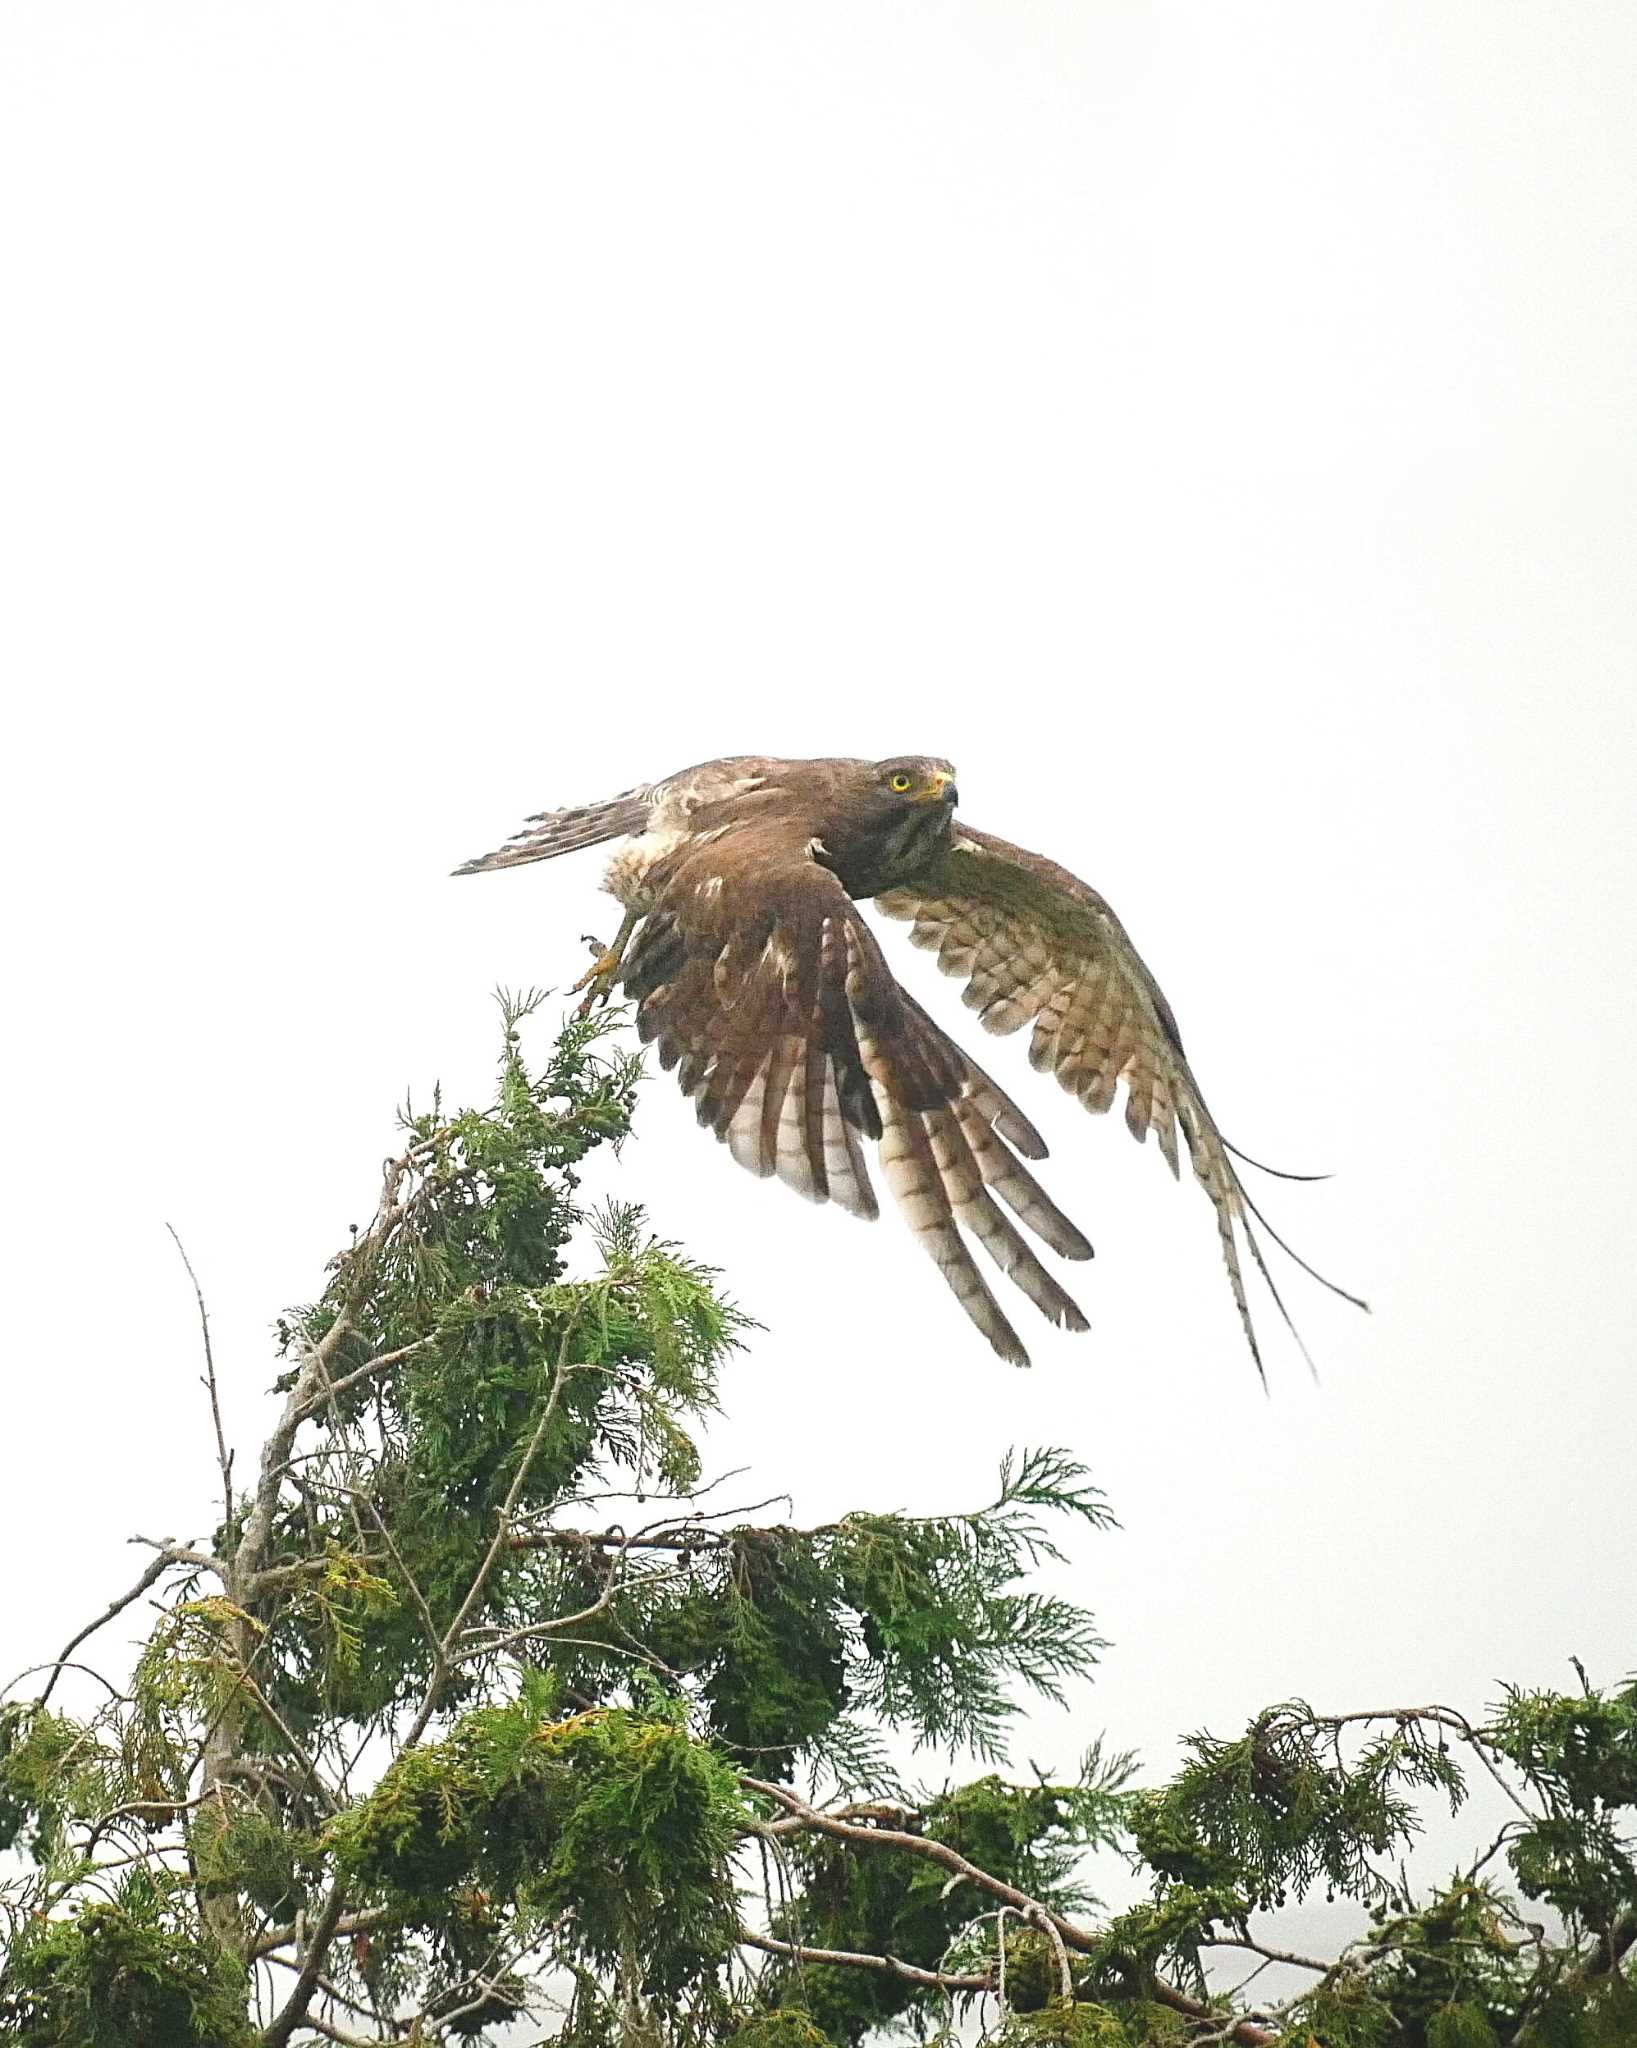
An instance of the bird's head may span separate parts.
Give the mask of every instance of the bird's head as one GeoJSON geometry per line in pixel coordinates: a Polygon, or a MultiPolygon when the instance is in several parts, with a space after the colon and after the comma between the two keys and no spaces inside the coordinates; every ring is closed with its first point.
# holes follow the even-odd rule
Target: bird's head
{"type": "Polygon", "coordinates": [[[900,756],[867,765],[867,777],[884,804],[901,816],[912,813],[920,806],[939,803],[952,810],[958,801],[955,771],[951,762],[936,757],[900,756]]]}
{"type": "Polygon", "coordinates": [[[952,763],[937,757],[907,755],[850,765],[835,817],[823,835],[829,858],[854,896],[870,895],[894,886],[935,859],[949,841],[958,793],[952,763]]]}

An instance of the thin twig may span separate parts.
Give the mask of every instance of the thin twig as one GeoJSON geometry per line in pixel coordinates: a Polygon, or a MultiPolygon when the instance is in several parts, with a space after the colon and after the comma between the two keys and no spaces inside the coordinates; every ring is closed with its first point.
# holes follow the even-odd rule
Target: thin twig
{"type": "MultiPolygon", "coordinates": [[[[324,1993],[326,1998],[364,2019],[379,2023],[379,2015],[352,1998],[332,1979],[320,1973],[315,1987],[324,1993]]],[[[267,1953],[261,1960],[292,1972],[299,1971],[300,1961],[275,1953],[267,1953]]],[[[398,2033],[407,2032],[407,2027],[396,2021],[388,2021],[398,2033]]]]}
{"type": "Polygon", "coordinates": [[[1532,1826],[1540,1817],[1532,1811],[1497,1768],[1479,1730],[1459,1710],[1436,1704],[1421,1706],[1358,1711],[1329,1716],[1269,1714],[1262,1723],[1264,1733],[1309,1728],[1336,1731],[1350,1724],[1390,1721],[1402,1726],[1423,1721],[1452,1729],[1470,1746],[1498,1787],[1532,1826]]]}
{"type": "Polygon", "coordinates": [[[1200,1947],[1222,1947],[1238,1949],[1263,1957],[1263,1968],[1270,1962],[1308,1969],[1324,1976],[1333,1965],[1294,1952],[1270,1947],[1248,1937],[1212,1936],[1200,1939],[1200,1947]]]}
{"type": "Polygon", "coordinates": [[[376,1356],[331,1382],[326,1382],[325,1393],[329,1396],[334,1396],[346,1391],[355,1385],[434,1343],[435,1336],[430,1335],[376,1356]]]}
{"type": "Polygon", "coordinates": [[[577,1324],[571,1317],[565,1328],[559,1349],[552,1386],[501,1507],[493,1539],[457,1611],[436,1650],[423,1701],[408,1734],[399,1747],[399,1754],[415,1747],[431,1721],[450,1668],[453,1649],[470,1614],[482,1593],[502,1552],[508,1547],[511,1533],[511,1515],[558,1406],[567,1379],[583,1368],[568,1364],[568,1348],[577,1324]]]}
{"type": "MultiPolygon", "coordinates": [[[[58,1673],[63,1670],[72,1670],[93,1678],[105,1688],[114,1703],[123,1703],[127,1697],[102,1674],[93,1667],[80,1662],[66,1659],[59,1659],[26,1668],[14,1676],[0,1692],[0,1697],[25,1680],[42,1672],[58,1673]]],[[[56,1680],[53,1679],[36,1704],[43,1707],[56,1680]]]]}
{"type": "Polygon", "coordinates": [[[154,1799],[131,1801],[112,1808],[95,1819],[89,1826],[82,1854],[88,1857],[103,1833],[122,1818],[148,1819],[153,1818],[174,1822],[184,1813],[198,1807],[207,1800],[216,1796],[214,1791],[179,1800],[154,1799]]]}
{"type": "Polygon", "coordinates": [[[206,1381],[214,1428],[223,1491],[224,1513],[224,1530],[231,1531],[234,1511],[232,1476],[233,1454],[226,1445],[218,1394],[218,1388],[207,1309],[201,1287],[183,1243],[174,1226],[167,1221],[164,1227],[172,1237],[194,1290],[199,1312],[206,1365],[206,1381]]]}
{"type": "MultiPolygon", "coordinates": [[[[458,1654],[460,1662],[479,1656],[507,1652],[527,1640],[544,1637],[572,1640],[564,1633],[594,1620],[607,1611],[623,1585],[619,1570],[622,1558],[618,1555],[608,1560],[609,1572],[603,1588],[593,1603],[572,1613],[508,1630],[489,1627],[469,1632],[474,1636],[483,1638],[458,1654]]],[[[644,1591],[652,1591],[685,1576],[684,1570],[680,1567],[648,1573],[640,1580],[644,1591]]],[[[622,1646],[610,1644],[612,1650],[622,1646]]]]}
{"type": "Polygon", "coordinates": [[[129,1591],[115,1599],[100,1615],[71,1638],[50,1667],[34,1667],[38,1669],[51,1668],[52,1675],[41,1695],[39,1703],[42,1707],[47,1703],[62,1671],[76,1648],[154,1585],[173,1561],[169,1554],[160,1554],[129,1591]]]}
{"type": "Polygon", "coordinates": [[[386,1546],[387,1550],[415,1604],[429,1642],[435,1649],[439,1641],[437,1626],[423,1592],[410,1572],[388,1527],[374,1501],[365,1490],[347,1486],[338,1481],[321,1480],[314,1483],[315,1490],[340,1492],[348,1496],[355,1504],[361,1503],[368,1512],[386,1546]]]}
{"type": "Polygon", "coordinates": [[[247,1669],[241,1669],[237,1675],[250,1694],[256,1706],[282,1735],[293,1754],[307,1772],[307,1781],[299,1790],[315,1789],[332,1814],[341,1812],[343,1802],[325,1780],[316,1761],[309,1753],[284,1718],[267,1698],[266,1694],[247,1669]]]}

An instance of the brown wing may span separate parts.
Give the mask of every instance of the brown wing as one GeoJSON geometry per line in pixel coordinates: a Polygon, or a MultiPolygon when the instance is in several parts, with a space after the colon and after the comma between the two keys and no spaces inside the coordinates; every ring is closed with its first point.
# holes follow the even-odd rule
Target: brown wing
{"type": "Polygon", "coordinates": [[[864,1143],[875,1140],[888,1187],[969,1315],[1000,1354],[1021,1366],[1028,1358],[971,1255],[968,1232],[1051,1321],[1080,1330],[1086,1321],[1000,1207],[1000,1202],[1063,1257],[1089,1258],[1092,1247],[1043,1192],[1017,1156],[1043,1157],[1040,1135],[997,1086],[897,987],[872,933],[839,881],[784,824],[768,822],[702,835],[650,872],[656,901],[632,940],[621,979],[636,1003],[638,1029],[696,1104],[698,1116],[748,1169],[869,1219],[878,1213],[864,1143]]]}
{"type": "Polygon", "coordinates": [[[1258,1371],[1261,1361],[1240,1262],[1239,1235],[1284,1313],[1250,1223],[1255,1210],[1191,1073],[1170,1006],[1109,906],[1096,892],[1050,860],[963,825],[949,850],[914,883],[875,898],[886,915],[913,921],[912,942],[936,952],[943,971],[966,980],[963,999],[990,1032],[1009,1033],[1032,1021],[1031,1064],[1050,1072],[1091,1111],[1106,1112],[1124,1082],[1126,1123],[1140,1143],[1152,1131],[1174,1175],[1179,1172],[1179,1125],[1196,1175],[1211,1199],[1234,1300],[1258,1371]]]}

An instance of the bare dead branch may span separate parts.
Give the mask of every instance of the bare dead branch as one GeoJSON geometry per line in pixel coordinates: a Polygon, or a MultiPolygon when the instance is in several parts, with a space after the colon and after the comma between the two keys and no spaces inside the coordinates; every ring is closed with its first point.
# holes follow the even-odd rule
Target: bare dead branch
{"type": "Polygon", "coordinates": [[[350,2033],[327,2021],[308,2013],[301,2023],[328,2041],[339,2044],[339,2048],[393,2048],[394,2037],[381,2035],[365,2036],[350,2033]]]}
{"type": "Polygon", "coordinates": [[[1086,1953],[1095,1948],[1095,1937],[1055,1914],[1040,1901],[978,1867],[948,1845],[923,1835],[895,1828],[842,1819],[822,1809],[815,1808],[789,1788],[742,1774],[739,1781],[743,1787],[775,1801],[811,1829],[867,1846],[899,1848],[938,1863],[955,1876],[1000,1899],[1031,1919],[1038,1913],[1050,1917],[1069,1946],[1086,1953]]]}
{"type": "MultiPolygon", "coordinates": [[[[317,1989],[323,1993],[326,1999],[364,2019],[377,2023],[378,2016],[349,1995],[331,1978],[321,1973],[317,1980],[317,1989]]],[[[258,1959],[291,1972],[299,1971],[300,1965],[298,1960],[275,1953],[268,1953],[258,1959]]],[[[400,2033],[407,2032],[407,2028],[396,2022],[391,2022],[400,2033]]]]}
{"type": "Polygon", "coordinates": [[[778,1957],[805,1963],[864,1969],[887,1974],[922,1988],[965,1993],[981,1993],[994,1988],[994,1973],[966,1974],[928,1970],[890,1955],[832,1950],[787,1942],[740,1925],[737,1938],[741,1944],[778,1957]]]}
{"type": "Polygon", "coordinates": [[[178,1544],[172,1539],[156,1539],[138,1534],[128,1539],[130,1543],[150,1548],[160,1552],[165,1563],[185,1565],[195,1570],[208,1571],[226,1583],[226,1574],[222,1561],[214,1555],[178,1544]]]}
{"type": "MultiPolygon", "coordinates": [[[[268,1930],[253,1943],[248,1952],[247,1960],[278,1959],[274,1952],[298,1943],[310,1936],[312,1928],[293,1924],[268,1930]]],[[[334,1938],[369,1932],[392,1923],[400,1916],[392,1909],[380,1907],[342,1916],[331,1933],[334,1938]]]]}
{"type": "MultiPolygon", "coordinates": [[[[300,1367],[275,1426],[263,1445],[256,1485],[241,1527],[220,1569],[228,1596],[242,1611],[251,1609],[260,1590],[260,1574],[268,1563],[281,1489],[299,1430],[323,1397],[331,1360],[354,1324],[374,1277],[383,1249],[409,1209],[402,1182],[428,1144],[424,1142],[385,1164],[381,1192],[372,1223],[339,1263],[345,1279],[334,1320],[316,1342],[305,1346],[300,1367]]],[[[318,1924],[330,1928],[310,1954],[309,1961],[267,2035],[274,2048],[281,2048],[306,2013],[316,1975],[346,1902],[338,1887],[332,1890],[318,1924]]],[[[210,1790],[229,1773],[239,1754],[240,1732],[238,1713],[228,1710],[218,1717],[203,1746],[203,1789],[210,1790]]],[[[205,1902],[206,1921],[218,1940],[235,1953],[244,1953],[245,1934],[236,1897],[213,1897],[205,1902]]],[[[245,1622],[232,1633],[240,1669],[248,1670],[253,1652],[245,1622]]]]}
{"type": "Polygon", "coordinates": [[[341,1885],[337,1882],[332,1887],[317,1918],[308,1934],[308,1944],[293,1986],[285,2004],[263,2032],[261,2048],[284,2048],[298,2025],[313,2024],[308,2011],[329,1947],[339,1932],[344,1915],[345,1897],[341,1885]]]}
{"type": "MultiPolygon", "coordinates": [[[[928,1859],[1012,1907],[1038,1927],[1049,1921],[1066,1948],[1086,1955],[1097,1951],[1098,1937],[970,1861],[948,1845],[905,1830],[846,1821],[813,1806],[786,1787],[741,1774],[740,1786],[772,1800],[812,1829],[863,1845],[895,1848],[928,1859]]],[[[1149,1983],[1150,1996],[1168,2008],[1195,2020],[1213,2020],[1221,2017],[1208,2006],[1156,1974],[1149,1983]]],[[[1247,2018],[1232,2022],[1232,2032],[1226,2037],[1246,2048],[1273,2048],[1277,2034],[1247,2018]]]]}
{"type": "Polygon", "coordinates": [[[1577,1988],[1614,1971],[1637,1942],[1637,1911],[1628,1911],[1615,1921],[1605,1934],[1599,1936],[1593,1948],[1566,1981],[1570,1987],[1577,1988]]]}
{"type": "Polygon", "coordinates": [[[1054,1916],[1042,1908],[1037,1908],[1031,1919],[1037,1930],[1046,1935],[1053,1947],[1059,1971],[1059,1994],[1065,2002],[1072,2003],[1074,1999],[1074,1984],[1072,1970],[1065,1941],[1054,1916]]]}
{"type": "MultiPolygon", "coordinates": [[[[732,1548],[742,1532],[738,1526],[721,1529],[709,1527],[710,1520],[733,1514],[745,1519],[782,1502],[788,1507],[788,1496],[780,1494],[750,1503],[714,1511],[693,1511],[686,1515],[667,1515],[630,1534],[617,1525],[601,1531],[549,1527],[516,1532],[511,1547],[521,1550],[553,1547],[580,1550],[590,1547],[679,1551],[719,1551],[732,1548]]],[[[843,1524],[832,1522],[789,1532],[809,1540],[839,1533],[843,1524]]]]}

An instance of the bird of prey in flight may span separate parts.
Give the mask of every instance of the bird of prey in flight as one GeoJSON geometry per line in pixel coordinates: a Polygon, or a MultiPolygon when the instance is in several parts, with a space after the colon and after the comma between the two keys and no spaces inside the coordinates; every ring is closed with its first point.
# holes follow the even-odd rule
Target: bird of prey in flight
{"type": "Polygon", "coordinates": [[[1093,1248],[1024,1166],[1047,1149],[1028,1117],[895,979],[859,901],[911,923],[911,942],[933,951],[987,1031],[1005,1034],[1031,1024],[1030,1059],[1094,1112],[1108,1111],[1124,1083],[1126,1124],[1140,1142],[1152,1131],[1173,1175],[1179,1174],[1178,1130],[1212,1206],[1234,1301],[1258,1371],[1262,1363],[1246,1296],[1241,1241],[1283,1314],[1252,1220],[1283,1246],[1254,1205],[1194,1078],[1169,1004],[1104,899],[1056,863],[958,821],[955,770],[941,758],[907,755],[878,761],[741,756],[708,762],[602,802],[534,816],[506,845],[455,870],[459,875],[521,865],[620,837],[605,883],[626,911],[617,938],[581,982],[588,1004],[620,989],[634,1002],[637,1028],[741,1166],[869,1219],[878,1213],[864,1142],[873,1140],[886,1184],[971,1319],[1003,1358],[1024,1366],[1028,1357],[972,1254],[972,1239],[1054,1324],[1084,1331],[1086,1320],[1011,1218],[1067,1260],[1088,1259],[1093,1248]]]}

